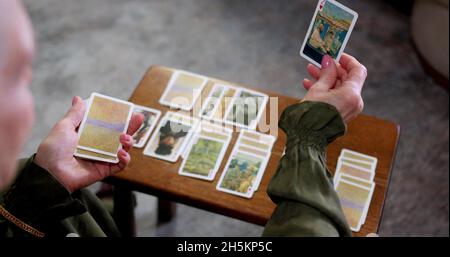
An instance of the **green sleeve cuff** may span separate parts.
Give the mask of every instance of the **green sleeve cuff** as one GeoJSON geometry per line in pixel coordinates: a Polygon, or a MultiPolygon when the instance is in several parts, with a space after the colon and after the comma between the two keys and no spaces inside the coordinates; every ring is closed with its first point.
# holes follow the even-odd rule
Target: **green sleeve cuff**
{"type": "Polygon", "coordinates": [[[337,138],[345,134],[346,126],[339,113],[335,107],[326,103],[305,101],[301,103],[292,105],[284,110],[279,122],[279,126],[287,135],[287,148],[296,145],[300,143],[304,146],[311,146],[323,151],[326,146],[337,138]]]}
{"type": "Polygon", "coordinates": [[[7,192],[3,196],[3,202],[1,203],[5,209],[17,218],[38,229],[44,230],[52,222],[82,213],[86,211],[84,206],[79,200],[73,199],[68,190],[47,171],[34,163],[34,156],[26,161],[21,170],[19,175],[7,192]]]}
{"type": "Polygon", "coordinates": [[[345,133],[346,127],[339,113],[335,107],[325,103],[317,102],[304,102],[287,107],[280,118],[279,126],[287,135],[287,141],[285,154],[280,161],[277,171],[269,184],[267,192],[273,202],[277,204],[277,208],[271,220],[266,228],[267,234],[286,234],[293,233],[313,235],[339,234],[345,236],[351,235],[337,195],[333,186],[331,176],[327,169],[326,162],[326,146],[335,139],[345,133]],[[305,233],[306,224],[323,224],[314,228],[311,233],[305,233]],[[298,214],[293,218],[293,212],[298,214]],[[307,213],[317,213],[308,216],[307,213]]]}

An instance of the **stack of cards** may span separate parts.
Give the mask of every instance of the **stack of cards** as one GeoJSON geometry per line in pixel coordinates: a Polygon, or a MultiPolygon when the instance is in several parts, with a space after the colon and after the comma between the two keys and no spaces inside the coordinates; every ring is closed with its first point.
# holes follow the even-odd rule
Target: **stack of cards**
{"type": "Polygon", "coordinates": [[[321,62],[324,55],[328,55],[337,61],[340,59],[358,17],[357,13],[343,5],[333,0],[319,0],[316,10],[299,54],[312,63],[321,68],[321,62]]]}
{"type": "Polygon", "coordinates": [[[256,190],[257,191],[261,180],[270,157],[275,138],[273,136],[248,130],[241,130],[240,134],[217,185],[217,190],[240,196],[247,198],[251,198],[256,190]]]}
{"type": "Polygon", "coordinates": [[[215,177],[216,174],[219,169],[232,136],[232,130],[223,126],[215,125],[207,121],[202,121],[199,127],[194,134],[184,154],[182,155],[183,161],[179,170],[179,174],[182,175],[212,181],[215,177]]]}
{"type": "Polygon", "coordinates": [[[366,218],[375,186],[374,179],[377,163],[377,159],[373,157],[345,149],[343,149],[339,158],[334,178],[334,185],[340,200],[342,208],[351,229],[356,232],[360,230],[361,226],[365,223],[366,218]]]}
{"type": "Polygon", "coordinates": [[[150,156],[171,162],[176,162],[184,150],[198,124],[198,119],[189,116],[183,115],[173,112],[167,112],[160,122],[157,128],[153,134],[144,150],[144,155],[150,156]]]}
{"type": "Polygon", "coordinates": [[[188,111],[192,109],[194,104],[200,96],[208,80],[206,77],[191,73],[177,70],[173,73],[169,82],[163,94],[160,99],[160,104],[183,110],[188,111]]]}
{"type": "Polygon", "coordinates": [[[85,114],[78,131],[78,143],[74,155],[78,157],[112,163],[118,163],[117,153],[122,146],[119,140],[122,133],[126,133],[131,118],[133,107],[132,103],[113,98],[96,93],[92,93],[89,99],[85,114]]]}
{"type": "Polygon", "coordinates": [[[133,112],[142,114],[144,117],[143,123],[142,123],[141,127],[137,130],[133,136],[133,146],[137,148],[141,148],[144,146],[148,139],[151,133],[156,125],[159,118],[161,114],[162,113],[158,110],[147,107],[136,105],[135,105],[133,109],[133,112]]]}
{"type": "Polygon", "coordinates": [[[251,129],[256,129],[259,120],[265,109],[268,99],[267,95],[251,90],[216,83],[213,86],[208,97],[204,102],[199,116],[205,119],[218,121],[244,128],[251,129]]]}

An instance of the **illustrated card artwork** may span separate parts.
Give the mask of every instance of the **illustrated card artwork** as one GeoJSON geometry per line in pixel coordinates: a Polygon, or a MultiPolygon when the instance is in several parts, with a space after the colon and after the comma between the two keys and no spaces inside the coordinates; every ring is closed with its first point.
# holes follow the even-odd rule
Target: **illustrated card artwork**
{"type": "Polygon", "coordinates": [[[362,187],[347,181],[340,179],[336,186],[336,190],[338,194],[344,214],[351,229],[351,230],[356,232],[360,230],[362,224],[366,214],[366,208],[368,207],[370,200],[372,194],[371,189],[362,187]]]}
{"type": "Polygon", "coordinates": [[[231,103],[238,91],[238,89],[234,87],[227,86],[222,95],[219,104],[215,109],[212,116],[210,118],[213,120],[219,121],[223,121],[227,111],[231,105],[231,103]]]}
{"type": "Polygon", "coordinates": [[[246,128],[255,129],[260,118],[263,112],[268,100],[268,96],[258,92],[242,89],[233,100],[232,104],[229,108],[226,115],[225,120],[227,123],[246,128]]]}
{"type": "Polygon", "coordinates": [[[333,0],[319,0],[316,10],[300,51],[300,55],[315,65],[321,68],[321,62],[324,55],[329,55],[338,62],[340,59],[358,17],[357,13],[345,6],[333,0]]]}
{"type": "Polygon", "coordinates": [[[260,171],[262,166],[265,158],[254,155],[248,153],[235,151],[232,155],[225,169],[217,186],[217,190],[222,191],[244,197],[251,198],[253,194],[253,188],[254,184],[257,179],[259,171],[260,171]]]}
{"type": "Polygon", "coordinates": [[[141,127],[137,130],[133,136],[133,146],[139,148],[143,147],[147,141],[151,133],[156,125],[161,113],[159,110],[137,105],[135,105],[133,109],[133,112],[137,113],[141,113],[144,117],[143,123],[142,123],[141,127]]]}
{"type": "Polygon", "coordinates": [[[178,174],[206,180],[213,180],[219,168],[229,144],[232,134],[232,130],[222,126],[215,125],[206,121],[202,121],[199,127],[196,131],[187,149],[185,156],[183,155],[183,161],[178,174]]]}
{"type": "Polygon", "coordinates": [[[148,143],[143,154],[172,162],[176,162],[178,158],[184,149],[198,122],[197,119],[187,116],[181,115],[171,112],[167,112],[165,116],[161,120],[157,128],[148,143]]]}
{"type": "Polygon", "coordinates": [[[172,75],[166,88],[163,94],[160,99],[160,104],[188,111],[192,109],[194,104],[200,96],[202,91],[205,86],[207,82],[207,78],[199,75],[183,71],[175,71],[172,75]]]}
{"type": "Polygon", "coordinates": [[[214,84],[214,85],[202,108],[200,116],[207,119],[210,119],[214,113],[214,112],[220,103],[222,97],[225,92],[226,86],[218,84],[214,84]]]}
{"type": "Polygon", "coordinates": [[[98,153],[109,156],[116,157],[121,145],[119,140],[120,134],[125,133],[127,130],[132,113],[133,104],[128,102],[95,93],[93,93],[90,98],[90,102],[88,108],[79,128],[78,135],[79,136],[77,148],[81,150],[85,150],[98,153]]]}

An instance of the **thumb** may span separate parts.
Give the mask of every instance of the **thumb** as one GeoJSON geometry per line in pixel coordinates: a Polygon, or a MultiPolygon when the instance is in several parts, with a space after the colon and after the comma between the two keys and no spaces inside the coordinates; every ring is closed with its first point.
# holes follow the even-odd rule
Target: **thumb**
{"type": "Polygon", "coordinates": [[[325,55],[322,60],[322,71],[319,79],[317,84],[316,82],[316,86],[324,90],[328,90],[334,86],[338,77],[338,70],[337,66],[335,62],[329,55],[325,55]]]}
{"type": "Polygon", "coordinates": [[[70,109],[68,111],[65,116],[66,119],[70,120],[71,124],[75,127],[74,128],[78,127],[82,120],[84,116],[85,110],[84,102],[83,101],[80,97],[76,96],[74,96],[72,101],[72,105],[70,109]]]}

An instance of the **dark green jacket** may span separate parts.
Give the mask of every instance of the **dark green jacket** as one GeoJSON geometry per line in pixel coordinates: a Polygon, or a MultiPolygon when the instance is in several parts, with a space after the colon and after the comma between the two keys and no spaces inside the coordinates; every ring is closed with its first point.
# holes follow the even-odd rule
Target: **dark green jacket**
{"type": "MultiPolygon", "coordinates": [[[[267,192],[277,206],[263,233],[264,236],[350,236],[351,234],[340,206],[339,200],[333,188],[331,177],[326,167],[326,146],[337,137],[343,135],[345,131],[345,125],[336,109],[328,104],[312,102],[306,102],[291,106],[285,110],[281,117],[279,125],[287,134],[286,152],[280,163],[277,171],[270,183],[267,192]]],[[[20,173],[13,184],[0,198],[0,237],[43,236],[65,236],[69,235],[90,236],[120,236],[112,218],[95,196],[87,190],[81,190],[71,194],[49,173],[35,164],[31,158],[20,164],[20,173]]]]}

